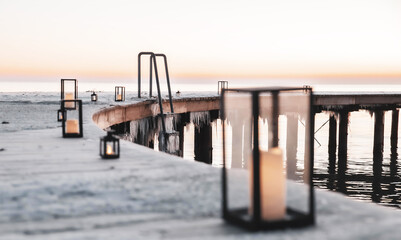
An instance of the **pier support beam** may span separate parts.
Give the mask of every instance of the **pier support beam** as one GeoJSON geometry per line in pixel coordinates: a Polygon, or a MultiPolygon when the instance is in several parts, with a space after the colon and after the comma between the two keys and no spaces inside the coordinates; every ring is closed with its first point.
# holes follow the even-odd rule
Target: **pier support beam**
{"type": "Polygon", "coordinates": [[[398,200],[398,195],[396,194],[397,190],[396,191],[397,186],[398,172],[397,162],[398,158],[398,130],[399,114],[399,110],[395,108],[392,112],[392,116],[391,135],[391,145],[390,166],[390,181],[391,181],[389,185],[389,195],[391,196],[392,202],[393,204],[397,204],[398,200]]]}
{"type": "Polygon", "coordinates": [[[374,132],[374,137],[373,156],[373,160],[382,162],[383,158],[384,135],[384,112],[382,111],[375,111],[374,114],[375,121],[374,132]]]}
{"type": "Polygon", "coordinates": [[[194,144],[195,160],[198,161],[210,164],[212,163],[212,127],[209,123],[208,125],[204,124],[206,125],[195,127],[194,144]]]}
{"type": "Polygon", "coordinates": [[[328,184],[328,188],[333,190],[334,186],[334,180],[336,169],[336,160],[337,140],[337,123],[336,116],[332,115],[329,120],[329,130],[328,151],[328,155],[329,159],[328,170],[329,175],[328,184]]]}
{"type": "Polygon", "coordinates": [[[391,154],[393,155],[397,154],[398,136],[398,129],[399,115],[399,111],[400,110],[396,109],[392,111],[392,117],[391,134],[391,154]]]}
{"type": "MultiPolygon", "coordinates": [[[[310,159],[311,154],[314,154],[311,151],[315,151],[313,149],[311,150],[310,148],[310,144],[312,144],[313,144],[315,140],[314,135],[314,131],[315,131],[314,127],[315,117],[316,112],[312,112],[312,114],[310,114],[312,125],[306,124],[305,125],[305,143],[309,143],[309,144],[305,144],[304,155],[304,160],[309,159],[310,159]],[[313,131],[312,137],[310,134],[312,129],[312,133],[313,131]]],[[[304,161],[304,168],[303,179],[306,184],[312,175],[313,178],[313,168],[311,173],[310,171],[310,164],[313,164],[309,161],[304,161]]],[[[313,109],[310,110],[313,111],[313,109]]]]}
{"type": "Polygon", "coordinates": [[[183,157],[184,145],[184,138],[185,126],[189,123],[190,119],[189,113],[183,113],[181,114],[180,115],[180,119],[176,126],[176,131],[179,132],[179,155],[177,156],[183,157]]]}
{"type": "Polygon", "coordinates": [[[336,116],[330,116],[329,123],[329,135],[328,148],[329,164],[328,171],[329,169],[329,174],[335,174],[336,157],[337,143],[337,121],[335,117],[336,116]]]}
{"type": "Polygon", "coordinates": [[[287,129],[286,146],[287,168],[287,175],[289,179],[296,179],[296,169],[297,157],[296,159],[298,144],[298,117],[289,115],[287,117],[287,129]]]}
{"type": "Polygon", "coordinates": [[[384,111],[378,110],[374,112],[375,119],[374,134],[373,158],[373,178],[374,176],[372,187],[372,200],[375,202],[380,202],[381,198],[381,182],[382,168],[383,156],[384,134],[384,111]]]}
{"type": "Polygon", "coordinates": [[[349,112],[347,111],[341,111],[339,114],[339,135],[338,156],[338,187],[339,191],[344,192],[346,192],[345,178],[347,167],[347,144],[348,130],[349,116],[349,112]]]}

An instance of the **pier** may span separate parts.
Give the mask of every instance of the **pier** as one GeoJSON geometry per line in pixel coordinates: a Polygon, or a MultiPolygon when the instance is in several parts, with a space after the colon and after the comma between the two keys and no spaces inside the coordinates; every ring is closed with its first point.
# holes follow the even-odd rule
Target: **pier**
{"type": "MultiPolygon", "coordinates": [[[[391,149],[396,150],[398,135],[398,121],[399,109],[401,106],[401,94],[391,93],[314,93],[314,113],[328,112],[332,114],[329,120],[329,143],[328,150],[330,158],[329,162],[332,174],[336,172],[336,162],[338,167],[337,171],[340,177],[345,175],[347,169],[348,131],[349,117],[351,112],[355,111],[364,110],[372,112],[375,118],[374,143],[374,149],[372,149],[373,159],[379,164],[382,160],[384,132],[384,111],[392,111],[391,140],[391,149]],[[338,136],[338,146],[337,145],[337,134],[338,136]],[[336,155],[338,156],[338,164],[337,162],[336,155]],[[338,147],[338,153],[335,152],[338,147]]],[[[99,127],[104,129],[112,126],[118,128],[129,122],[159,115],[159,106],[155,100],[149,100],[136,104],[121,106],[117,106],[100,111],[93,115],[93,120],[99,127]]],[[[216,96],[215,97],[189,98],[174,99],[174,114],[181,116],[178,121],[181,129],[189,122],[187,114],[194,112],[209,112],[209,115],[215,116],[212,121],[217,118],[216,113],[220,107],[220,98],[216,96]]],[[[196,134],[195,142],[198,138],[202,138],[202,142],[206,142],[210,143],[212,135],[208,134],[207,126],[201,126],[196,134]]],[[[169,112],[171,104],[168,100],[161,103],[166,112],[169,112]]],[[[288,128],[296,128],[295,124],[288,121],[288,128]]],[[[294,155],[294,149],[288,149],[287,154],[294,155]]],[[[201,156],[203,162],[211,162],[211,160],[201,156]]],[[[234,132],[233,134],[236,136],[240,133],[234,132]]],[[[288,137],[287,141],[292,141],[288,137]]]]}
{"type": "MultiPolygon", "coordinates": [[[[80,139],[62,139],[60,128],[3,133],[0,139],[1,146],[4,150],[0,152],[0,160],[2,167],[0,173],[0,239],[187,239],[237,239],[241,238],[264,239],[301,238],[310,239],[366,239],[372,236],[382,239],[397,239],[400,234],[401,214],[397,211],[374,204],[355,201],[340,194],[319,189],[316,190],[316,203],[317,225],[307,228],[268,232],[251,233],[235,227],[224,222],[221,217],[221,169],[197,162],[193,162],[171,155],[154,151],[146,147],[122,141],[120,159],[113,161],[103,161],[98,155],[99,137],[106,135],[97,124],[107,127],[135,116],[133,109],[142,109],[149,114],[154,114],[144,106],[152,106],[153,102],[147,101],[134,104],[122,105],[100,110],[88,105],[84,112],[84,137],[80,139]],[[112,112],[122,114],[113,116],[112,112]]],[[[193,102],[186,105],[194,107],[185,109],[183,103],[180,114],[192,109],[210,111],[217,110],[218,98],[205,98],[203,105],[196,105],[197,101],[203,102],[199,99],[178,99],[177,102],[193,102]]],[[[181,108],[175,103],[176,111],[181,108]]],[[[145,118],[151,115],[138,115],[145,118]]],[[[184,121],[190,121],[188,115],[184,121]]]]}
{"type": "MultiPolygon", "coordinates": [[[[358,190],[350,190],[350,187],[358,182],[369,189],[363,189],[366,193],[371,192],[371,196],[365,196],[376,202],[382,202],[387,205],[397,206],[397,193],[394,182],[399,182],[400,178],[397,172],[397,157],[399,108],[401,107],[401,94],[395,93],[321,93],[317,92],[314,96],[314,117],[318,114],[326,114],[328,119],[322,126],[315,126],[315,132],[328,131],[327,159],[321,159],[322,162],[327,162],[327,171],[317,171],[314,176],[319,186],[351,195],[358,196],[358,190]],[[374,126],[372,130],[372,157],[365,163],[373,167],[370,173],[353,174],[354,169],[350,168],[348,153],[349,124],[352,119],[351,113],[362,110],[368,112],[373,116],[374,126]],[[391,111],[391,126],[391,135],[389,141],[391,145],[391,164],[383,163],[384,140],[386,140],[384,136],[384,116],[386,111],[391,111]]],[[[220,98],[216,96],[207,96],[200,98],[179,98],[173,100],[175,113],[166,117],[173,132],[168,135],[168,153],[183,157],[184,149],[184,127],[190,123],[194,123],[194,143],[185,142],[194,146],[194,160],[218,166],[220,159],[213,159],[213,145],[219,149],[218,143],[213,143],[211,125],[219,116],[220,98]]],[[[144,135],[153,138],[160,130],[158,124],[159,104],[154,100],[148,100],[141,103],[122,106],[117,106],[100,111],[93,116],[93,120],[102,128],[111,127],[121,134],[130,133],[129,137],[125,139],[154,149],[153,140],[143,140],[144,135]]],[[[296,141],[299,136],[293,134],[298,132],[298,128],[303,128],[302,123],[297,120],[287,116],[286,159],[295,159],[299,150],[296,141]]],[[[232,167],[239,168],[246,167],[242,158],[250,153],[242,153],[241,149],[233,148],[231,153],[232,159],[232,167]]],[[[232,139],[238,140],[250,137],[248,130],[239,123],[230,123],[237,125],[233,126],[232,139]]],[[[297,170],[296,161],[287,161],[287,174],[291,179],[295,179],[297,170]]],[[[163,101],[161,106],[169,112],[170,101],[163,101]]]]}

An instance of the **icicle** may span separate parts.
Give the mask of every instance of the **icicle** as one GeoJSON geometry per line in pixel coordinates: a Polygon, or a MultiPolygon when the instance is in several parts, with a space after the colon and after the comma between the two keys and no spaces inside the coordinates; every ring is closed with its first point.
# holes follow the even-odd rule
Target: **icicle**
{"type": "Polygon", "coordinates": [[[199,131],[199,127],[210,124],[210,112],[208,111],[204,112],[191,112],[190,115],[190,122],[194,123],[194,124],[199,131]]]}
{"type": "Polygon", "coordinates": [[[179,134],[178,132],[175,132],[167,134],[167,153],[178,155],[179,151],[179,134]]]}
{"type": "Polygon", "coordinates": [[[147,144],[153,139],[155,132],[156,128],[154,127],[155,125],[153,117],[149,117],[147,118],[142,119],[135,121],[131,121],[130,124],[130,138],[131,138],[133,142],[137,142],[141,144],[147,144]]]}

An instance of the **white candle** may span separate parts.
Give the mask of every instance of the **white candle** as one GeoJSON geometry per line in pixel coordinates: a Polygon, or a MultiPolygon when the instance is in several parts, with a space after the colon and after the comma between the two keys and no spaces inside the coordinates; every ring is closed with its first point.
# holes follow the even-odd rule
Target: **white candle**
{"type": "MultiPolygon", "coordinates": [[[[285,200],[286,190],[285,184],[286,178],[283,166],[283,160],[282,149],[275,147],[266,152],[267,151],[260,151],[260,180],[261,214],[262,220],[275,220],[284,219],[286,212],[286,198],[285,200]]],[[[250,204],[249,213],[252,214],[253,212],[253,163],[252,158],[249,165],[250,187],[250,204]]]]}
{"type": "MultiPolygon", "coordinates": [[[[65,93],[65,100],[73,100],[74,98],[74,94],[72,93],[65,93]]],[[[65,102],[65,107],[68,108],[74,108],[74,102],[65,102]]]]}
{"type": "Polygon", "coordinates": [[[112,148],[108,143],[106,146],[106,155],[113,155],[114,153],[113,149],[112,148]]]}
{"type": "Polygon", "coordinates": [[[117,100],[122,100],[122,95],[120,94],[117,95],[117,100]]]}
{"type": "Polygon", "coordinates": [[[79,133],[79,131],[78,120],[74,119],[70,120],[67,120],[66,123],[66,133],[79,133]]]}

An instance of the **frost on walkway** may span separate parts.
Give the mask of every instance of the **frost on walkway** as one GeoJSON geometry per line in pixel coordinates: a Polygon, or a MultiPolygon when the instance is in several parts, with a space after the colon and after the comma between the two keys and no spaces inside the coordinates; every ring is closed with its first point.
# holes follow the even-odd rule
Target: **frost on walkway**
{"type": "Polygon", "coordinates": [[[0,239],[201,239],[375,239],[401,239],[401,212],[395,209],[378,206],[372,203],[364,203],[349,199],[339,194],[317,189],[317,225],[303,229],[250,233],[226,224],[220,217],[221,194],[220,187],[221,170],[205,164],[188,161],[127,142],[121,142],[121,159],[105,161],[98,157],[99,137],[105,134],[91,122],[90,116],[85,116],[84,139],[62,139],[61,128],[0,133],[0,148],[5,148],[0,153],[0,239]]]}

